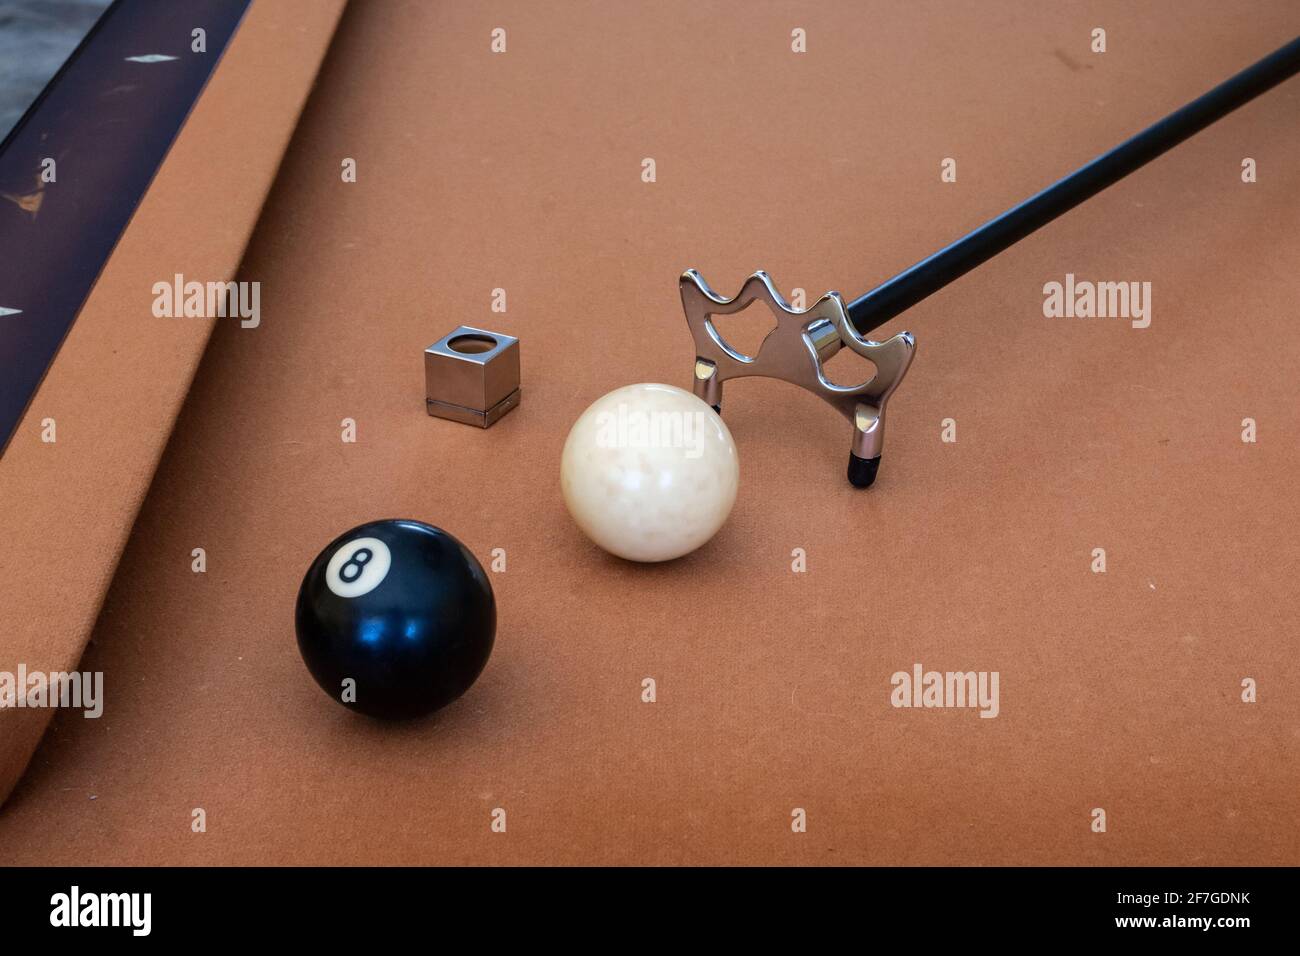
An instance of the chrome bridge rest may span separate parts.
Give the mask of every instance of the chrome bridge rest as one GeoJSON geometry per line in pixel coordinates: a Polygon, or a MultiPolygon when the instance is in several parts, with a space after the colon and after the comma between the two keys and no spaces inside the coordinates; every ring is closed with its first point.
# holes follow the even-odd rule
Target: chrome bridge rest
{"type": "Polygon", "coordinates": [[[915,338],[908,332],[901,332],[880,343],[862,338],[852,324],[839,292],[827,292],[809,308],[797,311],[783,298],[766,272],[758,271],[751,275],[732,299],[717,295],[695,269],[684,271],[678,282],[685,315],[696,349],[692,391],[721,414],[723,382],[734,378],[757,376],[781,379],[816,394],[843,414],[854,427],[847,477],[855,487],[866,488],[874,482],[880,465],[887,401],[906,373],[915,352],[915,338]],[[771,309],[777,323],[752,358],[729,346],[711,321],[712,316],[738,313],[759,299],[771,309]],[[877,371],[870,379],[856,386],[839,386],[827,380],[823,363],[845,346],[870,361],[877,371]]]}

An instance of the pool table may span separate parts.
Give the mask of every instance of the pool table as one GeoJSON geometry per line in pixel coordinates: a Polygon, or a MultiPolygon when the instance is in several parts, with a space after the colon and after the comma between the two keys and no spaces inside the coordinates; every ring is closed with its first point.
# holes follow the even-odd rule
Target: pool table
{"type": "MultiPolygon", "coordinates": [[[[0,810],[0,864],[697,864],[1300,865],[1300,657],[1295,653],[1300,602],[1300,326],[1300,81],[1281,85],[893,320],[879,334],[914,333],[917,358],[894,396],[882,469],[868,491],[845,482],[846,422],[815,397],[775,380],[731,382],[722,413],[740,454],[740,490],[727,523],[702,549],[670,563],[632,564],[597,549],[567,515],[559,483],[560,453],[572,422],[601,394],[636,381],[690,386],[695,353],[679,301],[678,275],[694,267],[728,297],[761,267],[783,292],[860,294],[1300,34],[1300,7],[1282,2],[818,2],[320,2],[287,7],[256,0],[151,189],[99,283],[121,282],[112,324],[82,313],[0,466],[11,526],[0,569],[24,584],[5,600],[0,667],[46,659],[104,676],[103,716],[0,714],[11,793],[0,810]],[[460,700],[425,720],[381,723],[344,710],[314,684],[294,643],[294,601],[306,567],[333,537],[365,520],[402,517],[451,531],[488,567],[499,623],[486,671],[460,700]],[[486,430],[426,414],[423,349],[461,324],[519,338],[522,402],[486,430]],[[260,323],[157,318],[150,310],[153,279],[201,274],[260,283],[260,323]],[[1069,281],[1148,283],[1148,319],[1048,316],[1044,288],[1069,281]],[[997,707],[899,705],[913,672],[997,674],[997,707]],[[38,440],[48,389],[65,389],[56,453],[38,440]]],[[[771,320],[759,306],[725,326],[740,346],[755,347],[771,320]]],[[[827,366],[838,382],[861,376],[862,362],[846,352],[827,366]]]]}

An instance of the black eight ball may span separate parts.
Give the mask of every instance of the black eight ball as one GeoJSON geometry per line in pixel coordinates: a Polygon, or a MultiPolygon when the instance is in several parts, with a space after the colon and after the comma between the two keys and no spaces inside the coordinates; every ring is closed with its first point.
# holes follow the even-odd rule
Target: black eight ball
{"type": "Polygon", "coordinates": [[[414,520],[383,520],[364,524],[338,537],[321,552],[306,573],[297,597],[295,620],[298,645],[306,665],[323,690],[350,709],[381,718],[410,718],[430,713],[458,698],[470,687],[485,666],[493,646],[496,622],[495,600],[485,572],[471,552],[448,532],[414,520]]]}

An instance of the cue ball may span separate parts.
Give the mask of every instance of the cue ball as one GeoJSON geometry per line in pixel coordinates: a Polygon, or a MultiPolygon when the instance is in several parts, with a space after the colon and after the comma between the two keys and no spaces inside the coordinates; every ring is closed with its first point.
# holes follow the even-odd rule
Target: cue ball
{"type": "Polygon", "coordinates": [[[325,692],[351,709],[382,719],[424,716],[456,699],[470,687],[485,666],[493,646],[496,622],[495,598],[485,572],[471,552],[448,532],[414,520],[383,520],[361,525],[336,539],[319,554],[304,576],[297,598],[295,620],[298,645],[307,668],[325,692]]]}
{"type": "Polygon", "coordinates": [[[561,458],[561,484],[566,506],[579,527],[594,542],[617,557],[644,562],[666,561],[685,555],[708,541],[724,523],[735,501],[739,478],[738,453],[728,427],[710,406],[690,392],[670,385],[646,383],[622,387],[602,396],[582,413],[569,433],[561,458]]]}

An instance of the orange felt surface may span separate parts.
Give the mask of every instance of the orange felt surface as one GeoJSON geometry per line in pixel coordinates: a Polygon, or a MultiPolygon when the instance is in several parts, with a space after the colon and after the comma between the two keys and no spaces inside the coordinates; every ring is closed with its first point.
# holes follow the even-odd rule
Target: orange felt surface
{"type": "Polygon", "coordinates": [[[106,673],[108,704],[100,721],[60,714],[0,819],[0,856],[13,863],[701,863],[1300,864],[1296,610],[1300,253],[1300,82],[1278,88],[936,295],[881,331],[915,331],[918,357],[894,398],[880,481],[865,494],[844,483],[847,425],[820,402],[776,382],[729,383],[724,412],[741,451],[741,491],[728,525],[697,554],[663,566],[631,566],[582,539],[561,505],[557,460],[570,422],[600,393],[634,381],[690,382],[692,357],[675,278],[692,265],[725,295],[761,267],[785,290],[861,292],[1200,93],[1300,32],[1295,5],[1190,3],[816,3],[443,4],[365,1],[346,11],[239,274],[262,284],[262,327],[219,322],[126,549],[82,667],[106,673]],[[486,563],[502,547],[497,650],[470,694],[428,722],[388,727],[357,718],[325,699],[299,660],[291,626],[300,574],[332,536],[367,519],[418,517],[452,531],[486,563]],[[524,404],[486,432],[426,416],[420,350],[462,322],[520,336],[524,404]],[[924,668],[999,672],[1001,713],[891,708],[891,674],[924,668]],[[1152,322],[1043,318],[1043,285],[1065,277],[1152,283],[1152,322]],[[1106,27],[1109,52],[1089,52],[1089,30],[1106,27]],[[507,53],[489,53],[489,32],[506,27],[507,53]],[[939,182],[942,158],[957,158],[958,182],[939,182]],[[807,29],[808,53],[790,52],[792,28],[807,29]],[[1259,182],[1240,182],[1245,156],[1258,160],[1259,182]],[[192,548],[207,549],[207,573],[190,572],[192,548]],[[507,313],[490,312],[492,289],[507,289],[507,313]],[[342,158],[358,160],[358,182],[340,180],[342,158]],[[1240,441],[1244,417],[1258,421],[1258,443],[1240,441]],[[1106,549],[1107,573],[1090,573],[1093,548],[1106,549]],[[1240,702],[1245,677],[1258,682],[1258,703],[1240,702]],[[342,419],[357,422],[358,442],[339,441],[342,419]],[[792,809],[807,810],[807,833],[791,832],[792,809]],[[193,808],[206,810],[207,833],[190,832],[193,808]],[[493,809],[507,810],[507,833],[490,831],[493,809]],[[656,159],[657,182],[640,181],[644,157],[656,159]],[[1090,832],[1096,807],[1107,811],[1107,833],[1090,832]],[[956,420],[957,443],[940,441],[944,419],[956,420]],[[657,702],[641,702],[644,678],[657,681],[657,702]],[[791,572],[792,550],[805,549],[807,572],[791,572]]]}

